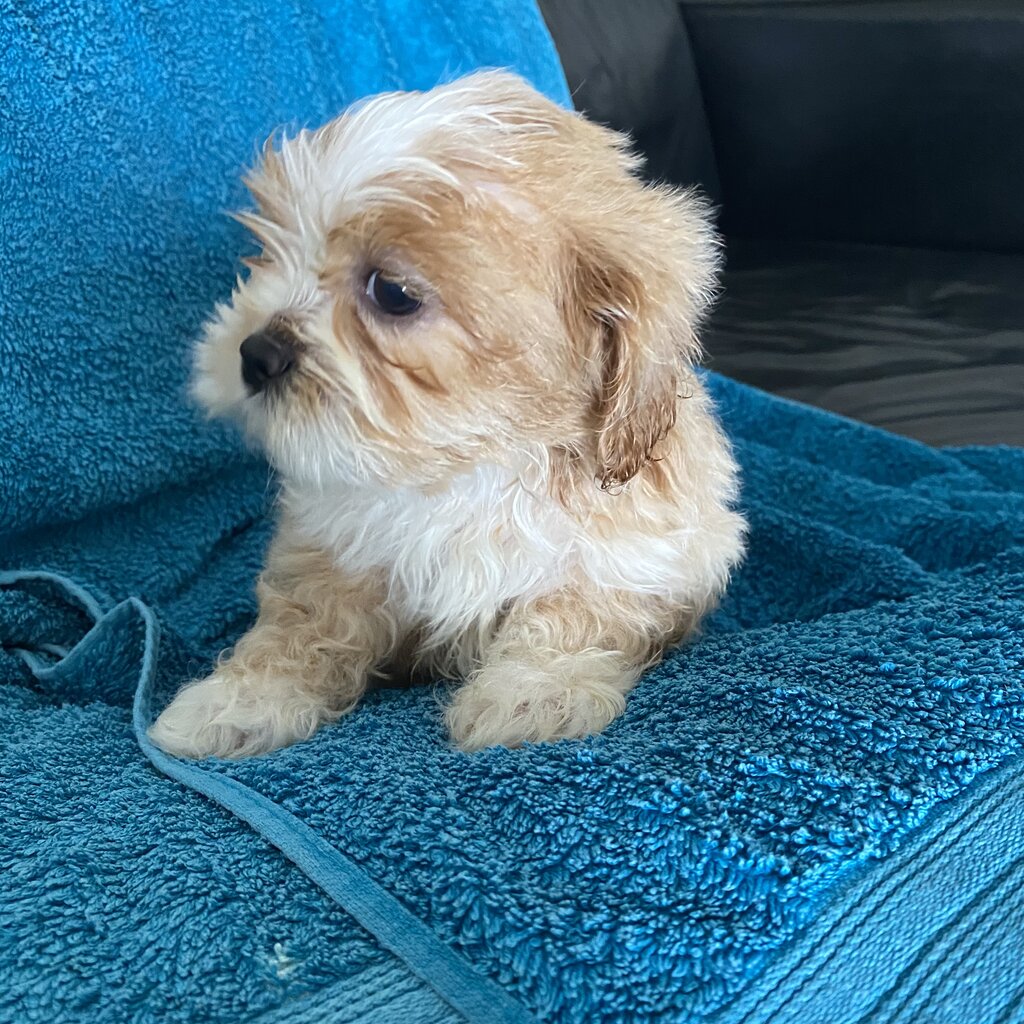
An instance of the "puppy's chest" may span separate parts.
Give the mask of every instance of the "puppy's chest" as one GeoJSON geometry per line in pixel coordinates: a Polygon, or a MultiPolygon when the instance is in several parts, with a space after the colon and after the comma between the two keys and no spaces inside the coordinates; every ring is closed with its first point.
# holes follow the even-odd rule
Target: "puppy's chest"
{"type": "Polygon", "coordinates": [[[359,488],[343,494],[287,501],[305,533],[328,550],[341,570],[355,574],[383,571],[389,579],[389,598],[406,617],[461,628],[480,618],[487,618],[509,600],[546,593],[565,582],[578,539],[575,525],[557,503],[494,475],[479,473],[458,482],[450,491],[437,496],[359,488]]]}

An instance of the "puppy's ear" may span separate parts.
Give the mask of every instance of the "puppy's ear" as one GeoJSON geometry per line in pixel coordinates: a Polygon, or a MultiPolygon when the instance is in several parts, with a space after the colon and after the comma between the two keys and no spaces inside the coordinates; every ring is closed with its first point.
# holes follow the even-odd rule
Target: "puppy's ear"
{"type": "Polygon", "coordinates": [[[572,247],[566,317],[570,332],[601,368],[596,402],[598,478],[603,489],[622,485],[635,476],[654,455],[654,449],[674,425],[683,380],[701,355],[696,330],[713,296],[720,249],[704,204],[691,194],[660,187],[645,187],[630,176],[616,202],[584,228],[577,228],[572,247]]]}

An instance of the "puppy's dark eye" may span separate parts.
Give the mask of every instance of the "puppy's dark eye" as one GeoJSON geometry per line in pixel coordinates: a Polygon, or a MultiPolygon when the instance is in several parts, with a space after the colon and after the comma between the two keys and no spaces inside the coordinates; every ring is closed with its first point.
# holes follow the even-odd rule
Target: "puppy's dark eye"
{"type": "Polygon", "coordinates": [[[416,312],[422,306],[422,300],[406,283],[386,277],[381,270],[372,270],[366,283],[366,293],[371,302],[387,315],[398,317],[407,316],[416,312]]]}

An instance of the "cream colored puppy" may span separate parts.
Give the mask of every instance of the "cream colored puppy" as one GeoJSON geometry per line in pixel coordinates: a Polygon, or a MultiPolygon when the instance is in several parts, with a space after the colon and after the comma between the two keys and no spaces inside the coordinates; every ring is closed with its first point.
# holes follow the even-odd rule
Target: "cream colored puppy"
{"type": "Polygon", "coordinates": [[[605,728],[623,709],[626,694],[666,646],[690,633],[719,596],[741,554],[744,522],[734,510],[738,471],[694,367],[699,353],[696,329],[714,288],[718,247],[703,204],[687,192],[642,184],[626,139],[556,106],[512,74],[488,71],[425,92],[379,95],[325,126],[269,146],[247,182],[259,209],[242,217],[264,246],[227,304],[218,307],[196,352],[195,395],[211,413],[235,416],[265,451],[281,477],[280,524],[258,585],[259,619],[209,677],[185,687],[153,725],[150,736],[165,750],[186,757],[253,755],[301,740],[354,707],[373,677],[413,670],[462,678],[445,716],[452,740],[464,750],[587,735],[605,728]]]}

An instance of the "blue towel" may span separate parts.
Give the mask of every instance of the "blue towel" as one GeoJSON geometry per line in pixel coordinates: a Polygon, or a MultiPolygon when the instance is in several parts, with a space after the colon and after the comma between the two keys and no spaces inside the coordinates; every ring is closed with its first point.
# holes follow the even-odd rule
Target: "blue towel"
{"type": "Polygon", "coordinates": [[[308,743],[244,763],[182,764],[152,749],[143,729],[165,698],[243,630],[253,615],[252,585],[269,535],[273,481],[228,429],[201,423],[183,400],[189,344],[210,304],[229,290],[244,239],[222,212],[242,202],[236,175],[274,125],[322,122],[359,94],[393,86],[425,86],[478,65],[513,65],[563,102],[566,88],[531,3],[295,3],[95,5],[0,3],[0,641],[0,1022],[499,1024],[506,1022],[800,1024],[895,1021],[1010,1024],[1024,1014],[1019,951],[1024,919],[1024,452],[1007,449],[937,451],[709,377],[744,472],[752,551],[705,636],[652,671],[602,737],[465,756],[448,747],[432,690],[383,691],[308,743]]]}
{"type": "MultiPolygon", "coordinates": [[[[672,655],[637,687],[622,718],[594,739],[463,756],[447,746],[437,704],[430,690],[384,691],[308,743],[247,762],[178,763],[150,747],[143,731],[155,708],[202,657],[203,643],[186,636],[175,590],[156,603],[99,597],[55,574],[23,571],[0,575],[3,848],[7,887],[0,918],[17,954],[0,963],[0,1020],[586,1022],[1011,1022],[1024,1010],[1019,950],[1024,920],[1024,720],[1024,452],[1006,449],[939,452],[710,378],[746,474],[752,553],[704,639],[672,655]],[[150,770],[132,738],[134,733],[165,778],[150,770]]],[[[197,589],[225,593],[252,552],[246,527],[193,575],[197,589]]]]}

